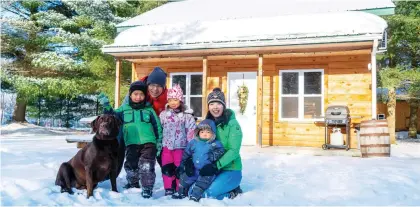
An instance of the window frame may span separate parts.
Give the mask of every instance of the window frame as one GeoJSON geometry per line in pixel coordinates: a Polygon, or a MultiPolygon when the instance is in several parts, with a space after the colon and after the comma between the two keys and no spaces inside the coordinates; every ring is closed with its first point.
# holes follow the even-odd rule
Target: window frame
{"type": "Polygon", "coordinates": [[[298,122],[313,121],[322,121],[324,118],[304,118],[304,97],[321,97],[321,117],[323,117],[325,112],[324,111],[324,99],[325,95],[324,78],[324,69],[315,68],[313,69],[293,69],[279,70],[279,89],[278,87],[279,93],[279,104],[278,111],[279,116],[278,119],[280,121],[294,121],[298,122]],[[304,95],[304,72],[321,72],[321,95],[315,94],[310,94],[304,95]],[[282,73],[298,73],[298,94],[288,94],[282,95],[282,73]],[[282,118],[282,97],[298,97],[298,118],[282,118]]]}
{"type": "MultiPolygon", "coordinates": [[[[184,105],[185,103],[191,109],[190,98],[197,97],[203,98],[203,94],[201,95],[191,95],[191,75],[199,75],[203,76],[203,73],[201,72],[173,72],[175,73],[170,73],[170,86],[168,87],[172,87],[173,83],[173,76],[181,75],[185,75],[186,77],[186,91],[183,91],[184,95],[183,97],[185,101],[184,105]]],[[[196,117],[198,117],[197,115],[196,117]]],[[[203,82],[203,79],[202,80],[203,82]]],[[[202,91],[201,92],[202,94],[202,91]]],[[[196,115],[196,112],[195,113],[196,115]]]]}

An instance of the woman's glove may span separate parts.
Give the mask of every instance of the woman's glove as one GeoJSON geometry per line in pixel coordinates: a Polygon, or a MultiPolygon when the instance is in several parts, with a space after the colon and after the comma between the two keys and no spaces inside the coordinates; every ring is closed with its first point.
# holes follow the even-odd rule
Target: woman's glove
{"type": "Polygon", "coordinates": [[[212,164],[208,164],[204,166],[203,167],[199,172],[200,176],[212,176],[217,174],[218,170],[217,165],[214,163],[210,163],[212,164]]]}

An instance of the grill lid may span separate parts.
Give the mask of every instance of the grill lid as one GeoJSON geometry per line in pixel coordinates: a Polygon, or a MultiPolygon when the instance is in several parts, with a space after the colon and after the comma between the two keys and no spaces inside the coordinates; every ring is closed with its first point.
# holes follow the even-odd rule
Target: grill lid
{"type": "Polygon", "coordinates": [[[327,110],[326,108],[325,117],[327,119],[345,119],[349,118],[349,109],[347,106],[343,105],[330,105],[332,106],[328,106],[327,110]]]}

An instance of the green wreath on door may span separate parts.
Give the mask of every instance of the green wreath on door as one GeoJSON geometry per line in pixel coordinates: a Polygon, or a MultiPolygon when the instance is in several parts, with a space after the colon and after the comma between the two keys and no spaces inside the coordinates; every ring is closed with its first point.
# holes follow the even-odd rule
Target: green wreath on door
{"type": "Polygon", "coordinates": [[[239,100],[240,112],[243,115],[246,109],[247,104],[248,100],[248,96],[249,92],[248,87],[244,84],[240,85],[242,86],[238,86],[237,95],[239,100]]]}

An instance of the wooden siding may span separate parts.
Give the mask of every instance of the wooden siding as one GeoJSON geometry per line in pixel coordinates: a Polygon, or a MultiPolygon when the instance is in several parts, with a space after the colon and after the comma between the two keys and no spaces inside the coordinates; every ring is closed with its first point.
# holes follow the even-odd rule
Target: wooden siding
{"type": "MultiPolygon", "coordinates": [[[[330,55],[302,57],[283,57],[275,56],[263,59],[263,122],[262,137],[263,145],[303,146],[320,147],[324,142],[324,127],[322,122],[309,121],[301,122],[293,122],[279,121],[279,70],[306,69],[324,69],[324,112],[328,105],[335,105],[339,104],[348,105],[352,116],[362,116],[364,117],[352,120],[351,139],[351,148],[357,148],[357,140],[354,130],[354,125],[362,120],[367,120],[371,118],[371,71],[368,70],[368,65],[371,57],[369,53],[364,53],[352,55],[343,52],[339,55],[335,54],[330,55]]],[[[207,87],[207,91],[211,91],[215,87],[220,87],[227,95],[227,72],[235,72],[258,71],[258,58],[230,59],[211,59],[210,56],[208,60],[207,87]]],[[[135,64],[135,68],[137,77],[142,77],[146,75],[156,66],[160,66],[169,73],[178,72],[202,72],[203,63],[202,60],[190,60],[188,61],[148,62],[140,62],[135,64]]]]}
{"type": "Polygon", "coordinates": [[[202,60],[199,61],[185,61],[165,62],[161,62],[157,63],[155,62],[135,63],[135,70],[138,78],[141,78],[148,75],[153,69],[153,68],[158,66],[162,68],[168,74],[167,83],[168,88],[170,83],[169,81],[170,77],[169,74],[171,73],[186,72],[202,72],[202,60]]]}

